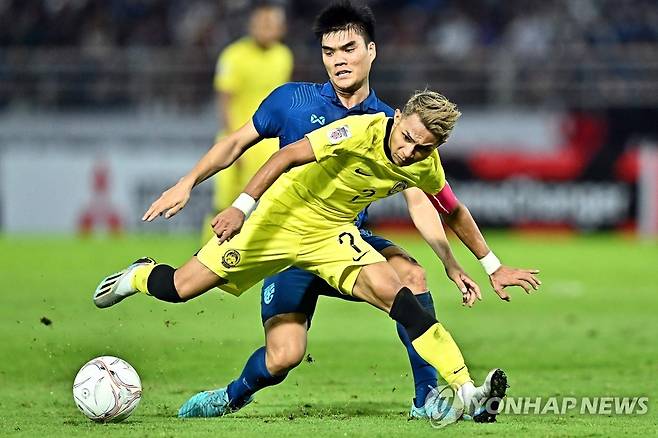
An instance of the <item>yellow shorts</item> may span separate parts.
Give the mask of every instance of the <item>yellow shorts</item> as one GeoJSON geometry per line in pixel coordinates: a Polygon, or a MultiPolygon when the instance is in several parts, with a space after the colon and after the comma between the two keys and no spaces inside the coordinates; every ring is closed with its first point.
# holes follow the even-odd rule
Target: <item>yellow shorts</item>
{"type": "Polygon", "coordinates": [[[384,257],[361,238],[359,231],[354,225],[350,224],[326,230],[302,233],[284,229],[277,225],[253,217],[247,221],[238,235],[220,245],[216,236],[207,242],[197,255],[198,260],[227,282],[218,287],[232,294],[238,296],[264,278],[292,266],[302,268],[324,279],[330,285],[342,293],[351,295],[354,284],[362,266],[386,261],[384,257]]]}

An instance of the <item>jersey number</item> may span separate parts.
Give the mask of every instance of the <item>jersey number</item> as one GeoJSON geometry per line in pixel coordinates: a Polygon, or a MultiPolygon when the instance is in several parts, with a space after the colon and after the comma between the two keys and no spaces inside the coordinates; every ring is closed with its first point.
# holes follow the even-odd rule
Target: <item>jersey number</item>
{"type": "Polygon", "coordinates": [[[346,240],[352,248],[358,255],[352,258],[353,261],[358,262],[370,251],[367,249],[364,253],[355,243],[355,238],[351,233],[347,232],[343,232],[338,237],[339,243],[344,244],[346,240]]]}
{"type": "Polygon", "coordinates": [[[361,253],[362,251],[355,243],[355,239],[353,235],[351,233],[347,232],[342,232],[338,237],[339,243],[341,244],[345,243],[344,238],[347,238],[351,247],[358,253],[361,253]]]}
{"type": "Polygon", "coordinates": [[[376,191],[373,189],[363,189],[362,192],[365,195],[358,195],[354,196],[351,200],[351,202],[355,202],[357,200],[362,197],[366,198],[370,198],[375,195],[376,191]]]}

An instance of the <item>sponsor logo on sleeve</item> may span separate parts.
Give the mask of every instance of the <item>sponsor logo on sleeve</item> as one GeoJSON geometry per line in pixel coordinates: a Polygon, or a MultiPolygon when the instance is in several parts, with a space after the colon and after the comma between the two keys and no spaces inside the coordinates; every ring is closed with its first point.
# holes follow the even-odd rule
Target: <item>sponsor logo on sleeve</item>
{"type": "Polygon", "coordinates": [[[344,125],[330,130],[327,134],[330,144],[337,144],[348,138],[352,136],[348,126],[344,125]]]}

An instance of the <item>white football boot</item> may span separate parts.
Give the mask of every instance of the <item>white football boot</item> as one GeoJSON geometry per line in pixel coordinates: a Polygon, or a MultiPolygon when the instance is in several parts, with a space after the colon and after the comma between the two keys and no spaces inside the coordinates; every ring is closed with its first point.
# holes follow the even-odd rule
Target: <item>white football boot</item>
{"type": "Polygon", "coordinates": [[[149,257],[144,257],[135,261],[125,269],[121,271],[108,276],[104,278],[96,289],[93,295],[94,304],[99,308],[106,308],[114,305],[126,298],[139,292],[132,286],[132,279],[134,271],[137,267],[148,265],[155,265],[156,261],[149,257]]]}
{"type": "Polygon", "coordinates": [[[503,370],[497,368],[490,371],[482,385],[477,387],[469,383],[462,385],[457,392],[464,405],[464,419],[471,417],[473,421],[483,423],[491,423],[496,421],[496,417],[499,413],[500,403],[505,396],[508,386],[507,381],[507,377],[503,370]]]}

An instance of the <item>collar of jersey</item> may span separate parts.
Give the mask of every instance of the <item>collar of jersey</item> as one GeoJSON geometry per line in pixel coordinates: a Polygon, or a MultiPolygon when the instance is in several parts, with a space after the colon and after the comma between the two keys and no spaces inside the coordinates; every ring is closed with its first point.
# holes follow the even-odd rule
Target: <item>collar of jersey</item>
{"type": "Polygon", "coordinates": [[[393,121],[394,121],[392,117],[387,117],[383,120],[385,120],[385,128],[381,151],[381,152],[386,160],[387,164],[397,167],[399,167],[392,161],[392,157],[390,155],[390,148],[389,143],[392,130],[393,121]]]}
{"type": "MultiPolygon", "coordinates": [[[[365,100],[355,107],[349,110],[353,110],[355,108],[360,108],[364,112],[369,109],[376,111],[378,110],[378,99],[372,87],[368,96],[365,100]]],[[[338,97],[330,81],[327,81],[322,87],[320,93],[323,96],[328,98],[336,105],[342,108],[344,108],[343,104],[338,97]]]]}

